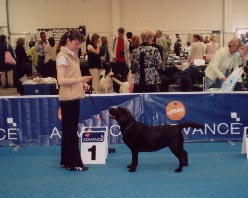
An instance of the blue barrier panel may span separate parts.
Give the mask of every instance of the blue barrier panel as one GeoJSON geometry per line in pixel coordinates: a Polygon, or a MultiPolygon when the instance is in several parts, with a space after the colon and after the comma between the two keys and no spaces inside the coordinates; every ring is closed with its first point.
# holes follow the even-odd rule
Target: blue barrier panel
{"type": "MultiPolygon", "coordinates": [[[[181,123],[185,121],[194,121],[204,124],[204,129],[199,130],[187,129],[183,130],[185,140],[198,142],[207,141],[241,140],[244,129],[244,127],[248,127],[248,122],[246,110],[248,105],[248,95],[243,92],[236,92],[234,93],[178,93],[144,94],[136,94],[124,95],[120,94],[114,95],[91,95],[81,100],[81,106],[78,135],[80,135],[80,129],[84,126],[109,126],[109,143],[122,143],[122,139],[120,133],[118,123],[108,117],[108,108],[112,106],[122,106],[127,107],[138,121],[151,125],[181,123]]],[[[58,96],[46,96],[26,97],[0,97],[0,146],[15,145],[55,145],[60,144],[61,138],[61,124],[57,117],[57,111],[59,107],[58,96]]]]}

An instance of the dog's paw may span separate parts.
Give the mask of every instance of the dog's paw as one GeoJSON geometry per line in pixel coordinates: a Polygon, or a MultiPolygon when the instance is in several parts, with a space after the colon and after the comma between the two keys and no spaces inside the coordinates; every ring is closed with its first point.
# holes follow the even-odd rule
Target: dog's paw
{"type": "Polygon", "coordinates": [[[130,168],[129,171],[130,172],[135,172],[137,170],[135,169],[130,168]]]}
{"type": "Polygon", "coordinates": [[[174,171],[178,173],[182,172],[182,168],[178,168],[174,171]]]}
{"type": "Polygon", "coordinates": [[[133,167],[130,163],[129,165],[127,165],[128,170],[129,168],[129,172],[135,172],[136,171],[136,167],[133,167]]]}

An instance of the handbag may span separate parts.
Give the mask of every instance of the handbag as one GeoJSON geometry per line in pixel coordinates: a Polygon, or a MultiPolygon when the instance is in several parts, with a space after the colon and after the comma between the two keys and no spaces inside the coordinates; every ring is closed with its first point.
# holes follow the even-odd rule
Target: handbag
{"type": "Polygon", "coordinates": [[[16,65],[16,61],[15,60],[12,56],[10,52],[8,50],[8,42],[7,44],[7,51],[5,51],[5,64],[14,65],[16,65]]]}
{"type": "Polygon", "coordinates": [[[219,90],[224,91],[234,91],[235,85],[243,73],[244,71],[242,67],[238,68],[236,68],[230,75],[227,79],[222,85],[221,89],[219,90]]]}

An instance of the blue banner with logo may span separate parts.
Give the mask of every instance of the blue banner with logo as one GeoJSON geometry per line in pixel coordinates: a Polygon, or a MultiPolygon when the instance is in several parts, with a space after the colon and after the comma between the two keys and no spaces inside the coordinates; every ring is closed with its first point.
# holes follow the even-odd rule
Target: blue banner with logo
{"type": "MultiPolygon", "coordinates": [[[[244,92],[236,92],[232,93],[178,93],[144,94],[136,94],[124,95],[120,94],[114,95],[91,95],[81,100],[81,107],[78,134],[80,136],[81,127],[90,127],[107,126],[109,131],[108,141],[113,144],[122,143],[122,139],[118,123],[108,117],[108,108],[114,106],[120,106],[127,107],[138,121],[149,125],[170,124],[181,123],[187,121],[192,121],[204,124],[204,129],[184,129],[183,133],[186,141],[191,142],[216,141],[241,140],[244,132],[248,127],[247,111],[248,103],[248,95],[244,92]]],[[[58,145],[61,141],[61,124],[58,118],[59,101],[57,96],[25,97],[0,97],[0,146],[23,145],[58,145]]]]}

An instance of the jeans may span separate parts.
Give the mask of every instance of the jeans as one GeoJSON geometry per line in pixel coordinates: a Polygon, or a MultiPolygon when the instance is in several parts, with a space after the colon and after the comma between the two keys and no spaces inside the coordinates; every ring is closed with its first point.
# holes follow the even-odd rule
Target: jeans
{"type": "Polygon", "coordinates": [[[224,81],[220,79],[218,79],[218,78],[214,81],[207,77],[205,77],[204,86],[205,84],[205,90],[209,89],[210,87],[214,85],[214,88],[221,88],[224,81]]]}

